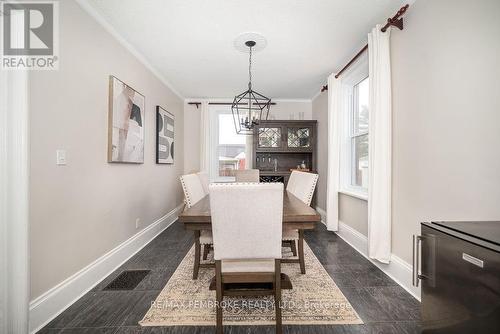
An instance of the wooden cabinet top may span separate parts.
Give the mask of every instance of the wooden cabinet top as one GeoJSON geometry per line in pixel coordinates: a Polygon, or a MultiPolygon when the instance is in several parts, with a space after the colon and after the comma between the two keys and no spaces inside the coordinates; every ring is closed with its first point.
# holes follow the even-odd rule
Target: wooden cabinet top
{"type": "Polygon", "coordinates": [[[317,122],[317,120],[266,120],[264,121],[260,121],[259,125],[257,127],[268,124],[285,125],[289,124],[292,125],[299,125],[312,124],[316,124],[317,122]]]}

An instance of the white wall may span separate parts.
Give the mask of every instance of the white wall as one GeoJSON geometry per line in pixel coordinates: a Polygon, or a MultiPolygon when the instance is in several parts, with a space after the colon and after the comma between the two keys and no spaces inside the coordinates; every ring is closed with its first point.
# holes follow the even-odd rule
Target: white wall
{"type": "Polygon", "coordinates": [[[143,65],[73,1],[60,1],[60,69],[56,71],[33,71],[30,76],[31,157],[30,182],[31,202],[30,211],[31,285],[31,301],[92,262],[173,209],[183,201],[178,177],[183,173],[183,102],[143,65]],[[108,75],[114,75],[146,96],[145,125],[145,163],[140,165],[107,163],[108,107],[108,75]],[[155,160],[155,105],[161,105],[175,115],[175,165],[156,165],[155,160]],[[67,166],[55,166],[56,149],[67,149],[67,166]],[[141,219],[140,229],[135,228],[136,217],[141,219]]]}
{"type": "MultiPolygon", "coordinates": [[[[393,223],[392,252],[407,262],[411,262],[411,236],[420,232],[420,222],[434,220],[500,220],[500,151],[496,146],[500,141],[500,19],[500,1],[494,0],[471,1],[465,0],[420,0],[410,7],[405,17],[404,31],[393,30],[391,36],[393,115],[393,189],[392,212],[393,223]]],[[[365,235],[367,230],[367,219],[366,202],[341,195],[339,206],[341,220],[365,235]]],[[[327,108],[326,92],[313,100],[313,118],[326,123],[327,108]]],[[[320,207],[325,208],[326,189],[324,185],[325,178],[320,176],[318,203],[320,207]]],[[[326,125],[320,125],[319,152],[326,152],[326,131],[320,131],[326,125]]],[[[326,173],[326,155],[319,154],[320,175],[326,173]]]]}
{"type": "MultiPolygon", "coordinates": [[[[185,148],[184,173],[190,173],[199,171],[200,162],[199,158],[200,152],[200,108],[197,108],[196,105],[189,105],[186,101],[184,104],[184,136],[185,148]]],[[[299,100],[295,101],[291,100],[281,100],[277,99],[272,101],[277,103],[271,106],[269,115],[269,119],[279,119],[288,120],[291,116],[298,121],[300,112],[304,113],[304,119],[312,119],[312,105],[311,101],[305,100],[299,100]]],[[[208,99],[214,101],[227,101],[227,99],[208,99]]]]}

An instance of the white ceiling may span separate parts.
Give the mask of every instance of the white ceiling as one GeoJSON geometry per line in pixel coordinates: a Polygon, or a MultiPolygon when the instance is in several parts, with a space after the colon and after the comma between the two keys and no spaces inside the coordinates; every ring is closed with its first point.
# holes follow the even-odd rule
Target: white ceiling
{"type": "Polygon", "coordinates": [[[382,23],[402,6],[402,0],[202,0],[87,0],[88,4],[130,44],[185,98],[210,97],[231,97],[247,89],[248,56],[234,48],[233,41],[242,32],[258,32],[266,37],[268,45],[264,50],[254,55],[253,81],[255,90],[271,98],[294,99],[309,99],[317,93],[329,74],[340,69],[366,41],[366,35],[376,23],[382,23]]]}

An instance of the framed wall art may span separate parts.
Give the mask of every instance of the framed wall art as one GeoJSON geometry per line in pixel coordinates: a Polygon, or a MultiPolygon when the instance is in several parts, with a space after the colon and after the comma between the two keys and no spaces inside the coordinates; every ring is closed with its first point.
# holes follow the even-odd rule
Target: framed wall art
{"type": "Polygon", "coordinates": [[[108,162],[131,163],[144,163],[144,127],[145,97],[129,86],[113,76],[110,76],[109,83],[109,92],[108,147],[108,162]]]}
{"type": "Polygon", "coordinates": [[[156,162],[159,164],[174,164],[174,124],[175,120],[174,116],[163,108],[157,105],[156,112],[156,162]]]}

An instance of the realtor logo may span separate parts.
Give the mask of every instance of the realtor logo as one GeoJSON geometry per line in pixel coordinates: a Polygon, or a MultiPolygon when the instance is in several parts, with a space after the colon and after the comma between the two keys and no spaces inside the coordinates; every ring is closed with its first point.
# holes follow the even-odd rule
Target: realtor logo
{"type": "Polygon", "coordinates": [[[22,69],[53,70],[58,68],[58,3],[55,1],[39,1],[35,2],[2,2],[1,12],[2,18],[2,58],[1,65],[2,69],[22,69]]]}

